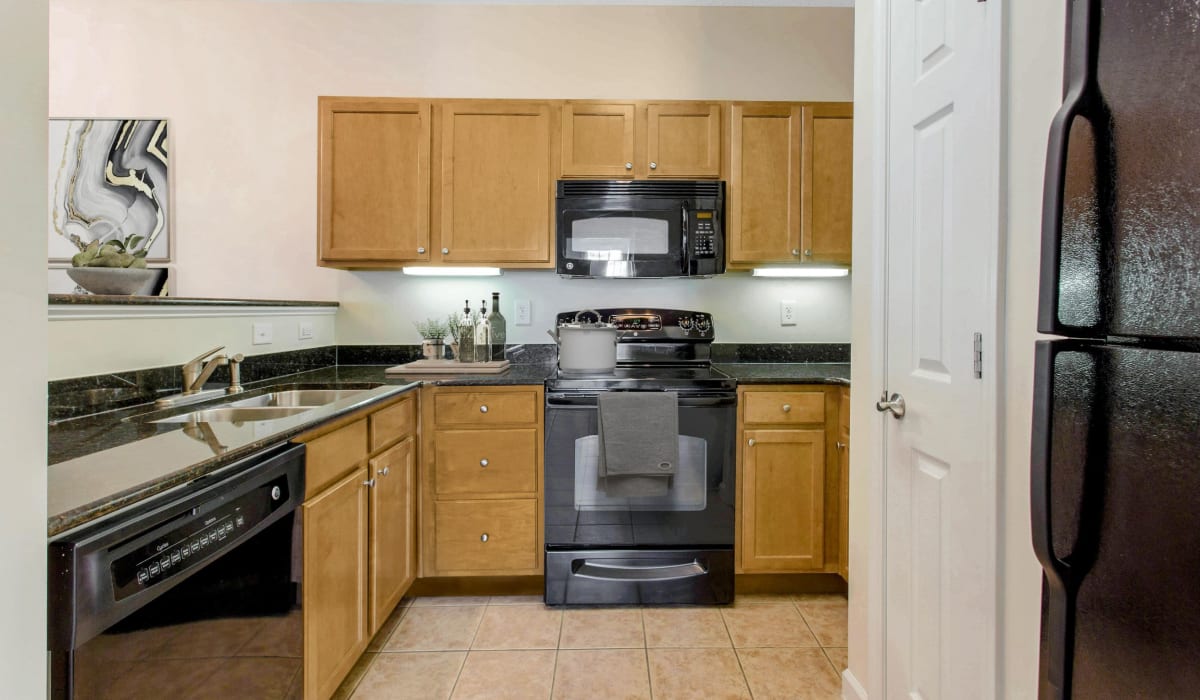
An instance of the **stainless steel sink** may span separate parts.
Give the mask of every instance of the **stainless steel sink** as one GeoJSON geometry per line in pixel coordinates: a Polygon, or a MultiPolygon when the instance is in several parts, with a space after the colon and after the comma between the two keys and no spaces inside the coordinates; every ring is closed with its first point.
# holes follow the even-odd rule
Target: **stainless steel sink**
{"type": "Polygon", "coordinates": [[[364,389],[341,390],[307,389],[289,390],[273,392],[231,402],[228,406],[239,407],[314,407],[322,406],[363,393],[364,389]]]}
{"type": "Polygon", "coordinates": [[[313,409],[313,406],[270,407],[264,406],[227,406],[191,412],[154,421],[156,423],[189,423],[212,422],[249,422],[273,420],[299,414],[313,409]]]}

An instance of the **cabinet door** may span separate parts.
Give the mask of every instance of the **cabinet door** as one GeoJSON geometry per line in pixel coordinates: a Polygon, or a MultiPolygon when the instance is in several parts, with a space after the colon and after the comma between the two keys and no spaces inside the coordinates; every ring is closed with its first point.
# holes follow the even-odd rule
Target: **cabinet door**
{"type": "Polygon", "coordinates": [[[853,122],[849,106],[819,106],[814,108],[811,120],[811,169],[808,175],[811,194],[810,217],[805,228],[802,244],[804,262],[851,264],[852,212],[853,122]]]}
{"type": "Polygon", "coordinates": [[[410,436],[377,457],[370,460],[370,470],[374,485],[370,490],[370,517],[371,637],[375,633],[390,614],[416,577],[416,481],[415,438],[410,436]]]}
{"type": "Polygon", "coordinates": [[[820,569],[824,566],[825,431],[821,429],[800,429],[796,430],[744,430],[743,457],[742,567],[745,572],[800,571],[820,569]]]}
{"type": "Polygon", "coordinates": [[[303,541],[304,698],[323,700],[330,697],[357,660],[369,642],[367,589],[368,523],[367,469],[361,468],[302,505],[303,541]]]}
{"type": "Polygon", "coordinates": [[[692,102],[688,103],[656,103],[647,105],[647,177],[714,179],[720,178],[721,157],[721,105],[714,103],[692,102]]]}
{"type": "Polygon", "coordinates": [[[634,163],[634,120],[635,108],[633,104],[608,104],[566,103],[562,109],[562,177],[591,177],[617,179],[632,178],[634,163]]]}
{"type": "Polygon", "coordinates": [[[503,263],[552,263],[550,255],[554,198],[551,159],[550,104],[537,102],[503,103],[448,103],[442,106],[440,164],[440,227],[441,259],[446,262],[503,263]]]}
{"type": "Polygon", "coordinates": [[[390,100],[349,100],[321,98],[319,109],[319,235],[321,260],[326,263],[361,262],[425,261],[430,259],[430,149],[431,139],[430,106],[428,102],[401,102],[390,100]]]}
{"type": "Polygon", "coordinates": [[[730,130],[730,172],[727,213],[729,264],[794,262],[799,260],[801,225],[802,106],[798,105],[747,105],[732,106],[730,130]]]}

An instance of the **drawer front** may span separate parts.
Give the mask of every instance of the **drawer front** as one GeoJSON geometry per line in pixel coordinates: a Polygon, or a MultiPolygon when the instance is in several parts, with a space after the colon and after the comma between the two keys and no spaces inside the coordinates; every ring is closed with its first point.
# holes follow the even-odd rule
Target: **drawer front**
{"type": "Polygon", "coordinates": [[[536,499],[508,500],[439,501],[435,503],[436,565],[438,572],[528,571],[537,569],[539,565],[536,531],[536,499]]]}
{"type": "Polygon", "coordinates": [[[410,395],[399,402],[376,412],[369,417],[370,433],[370,450],[373,452],[399,439],[412,434],[416,432],[416,401],[414,395],[410,395]]]}
{"type": "Polygon", "coordinates": [[[819,423],[825,421],[825,393],[818,391],[774,392],[758,392],[748,391],[744,393],[743,422],[747,424],[759,423],[766,424],[786,424],[819,423]]]}
{"type": "Polygon", "coordinates": [[[506,424],[529,424],[536,423],[539,407],[537,390],[518,391],[438,393],[434,399],[434,421],[439,426],[482,426],[506,424]]]}
{"type": "Polygon", "coordinates": [[[319,493],[362,461],[368,455],[367,420],[362,419],[308,442],[306,446],[306,497],[311,497],[319,493]]]}
{"type": "Polygon", "coordinates": [[[518,429],[477,431],[464,430],[438,430],[435,435],[435,491],[440,496],[473,493],[535,493],[537,485],[537,429],[518,429]]]}

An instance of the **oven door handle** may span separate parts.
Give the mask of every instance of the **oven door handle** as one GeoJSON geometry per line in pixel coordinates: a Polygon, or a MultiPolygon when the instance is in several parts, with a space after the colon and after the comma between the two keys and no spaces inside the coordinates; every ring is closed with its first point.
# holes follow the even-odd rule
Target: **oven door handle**
{"type": "MultiPolygon", "coordinates": [[[[547,408],[560,409],[584,409],[593,410],[598,408],[598,398],[597,394],[571,395],[553,395],[547,394],[546,399],[547,408]]],[[[736,395],[723,395],[678,396],[678,407],[683,408],[701,408],[731,406],[736,405],[737,401],[736,395]]]]}
{"type": "Polygon", "coordinates": [[[682,564],[650,566],[627,566],[591,561],[584,559],[572,562],[572,574],[577,577],[606,581],[653,582],[678,580],[707,575],[709,570],[697,560],[682,564]]]}

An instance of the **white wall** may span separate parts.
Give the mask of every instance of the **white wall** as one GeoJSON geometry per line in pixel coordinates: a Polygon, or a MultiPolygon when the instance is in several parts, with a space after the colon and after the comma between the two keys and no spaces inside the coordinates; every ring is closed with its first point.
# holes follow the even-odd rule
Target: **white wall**
{"type": "MultiPolygon", "coordinates": [[[[51,0],[51,114],[58,116],[162,116],[171,119],[178,293],[185,296],[334,299],[352,302],[340,342],[371,343],[417,342],[410,321],[451,312],[462,302],[456,291],[442,304],[443,284],[401,277],[399,272],[351,273],[316,268],[316,96],[325,95],[599,98],[851,100],[853,10],[846,8],[779,8],[418,5],[383,3],[263,3],[220,0],[51,0]],[[136,42],[111,39],[136,35],[136,42]]],[[[844,281],[807,283],[794,296],[814,295],[829,305],[789,332],[766,322],[758,300],[781,289],[739,277],[672,288],[669,296],[699,308],[733,308],[726,299],[754,300],[749,316],[731,312],[722,326],[736,340],[848,340],[848,286],[844,281]]],[[[634,286],[590,287],[542,271],[507,274],[497,289],[521,293],[562,307],[598,305],[613,294],[648,305],[663,304],[662,285],[647,284],[642,294],[626,294],[634,286]]]]}
{"type": "Polygon", "coordinates": [[[239,353],[248,356],[328,346],[335,343],[335,316],[332,308],[258,307],[238,315],[192,307],[188,309],[189,316],[174,315],[177,311],[140,307],[133,309],[134,316],[127,307],[119,307],[114,317],[61,317],[57,313],[72,312],[97,313],[95,307],[52,307],[48,332],[49,342],[48,365],[49,379],[53,380],[181,364],[216,346],[225,346],[228,354],[239,353]],[[273,328],[273,343],[252,345],[253,325],[266,323],[273,328]],[[313,338],[299,340],[299,323],[312,323],[313,338]]]}
{"type": "Polygon", "coordinates": [[[5,455],[0,467],[0,548],[5,560],[0,587],[0,697],[38,699],[46,696],[45,620],[46,616],[46,370],[45,261],[47,138],[47,0],[0,0],[0,92],[4,101],[0,113],[0,133],[4,134],[4,167],[0,168],[0,234],[6,269],[0,277],[0,309],[7,341],[0,346],[0,366],[5,367],[4,389],[0,393],[0,426],[5,455]]]}

